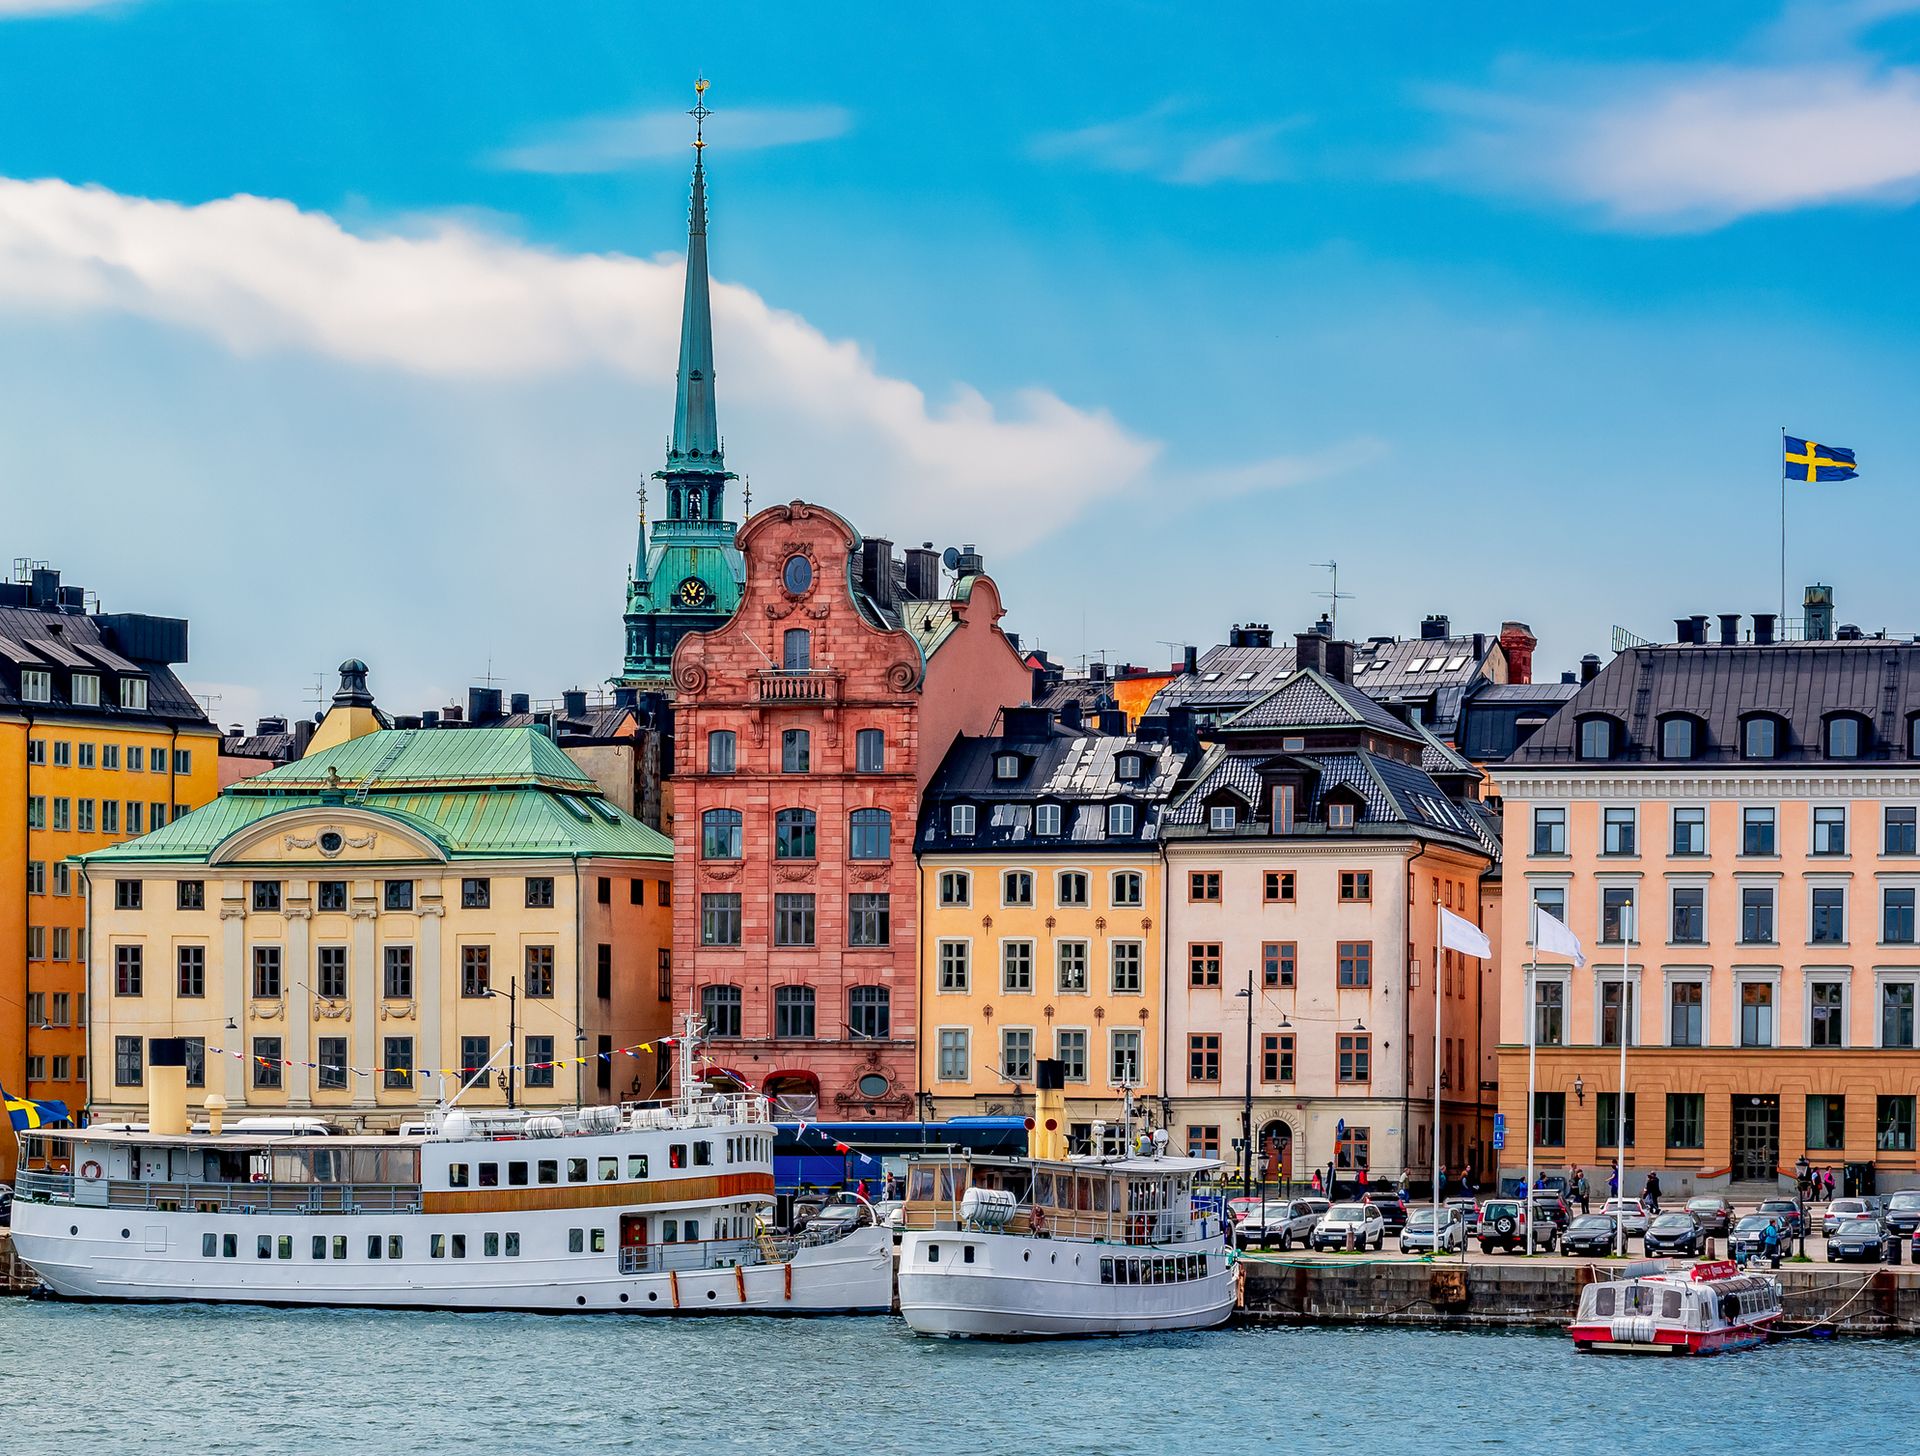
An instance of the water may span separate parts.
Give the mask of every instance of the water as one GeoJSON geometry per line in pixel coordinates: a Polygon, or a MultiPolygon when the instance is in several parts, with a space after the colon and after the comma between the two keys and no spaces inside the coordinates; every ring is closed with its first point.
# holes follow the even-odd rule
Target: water
{"type": "Polygon", "coordinates": [[[1809,1427],[1836,1419],[1882,1450],[1907,1449],[1920,1344],[1802,1340],[1713,1360],[1650,1360],[1576,1354],[1563,1336],[1394,1329],[1272,1329],[1053,1344],[975,1345],[916,1341],[898,1320],[680,1320],[71,1305],[0,1299],[0,1343],[12,1366],[0,1415],[0,1451],[7,1456],[109,1456],[160,1451],[247,1456],[403,1452],[410,1456],[580,1452],[955,1453],[1367,1452],[1644,1450],[1701,1443],[1747,1456],[1805,1452],[1809,1427]]]}

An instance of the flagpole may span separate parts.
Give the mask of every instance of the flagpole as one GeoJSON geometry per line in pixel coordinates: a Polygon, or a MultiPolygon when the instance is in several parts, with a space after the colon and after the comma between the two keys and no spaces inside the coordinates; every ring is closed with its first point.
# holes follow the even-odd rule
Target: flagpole
{"type": "Polygon", "coordinates": [[[1525,1251],[1528,1258],[1534,1253],[1531,1227],[1534,1174],[1534,1136],[1532,1121],[1536,1083],[1536,989],[1538,938],[1538,906],[1529,905],[1530,952],[1525,981],[1524,1006],[1527,1028],[1528,1068],[1528,1092],[1524,1120],[1526,1143],[1524,1221],[1527,1245],[1525,1251]]]}
{"type": "Polygon", "coordinates": [[[1783,641],[1787,625],[1787,477],[1784,469],[1785,455],[1785,425],[1780,428],[1780,448],[1779,465],[1781,498],[1780,517],[1780,629],[1783,641]]]}
{"type": "MultiPolygon", "coordinates": [[[[1623,907],[1621,928],[1622,940],[1620,1016],[1620,1057],[1619,1080],[1616,1093],[1616,1197],[1624,1201],[1627,1197],[1624,1171],[1625,1127],[1625,1106],[1627,1071],[1627,1048],[1630,1027],[1629,1006],[1629,964],[1635,917],[1635,902],[1629,899],[1623,907]]],[[[1627,1253],[1624,1214],[1623,1210],[1616,1218],[1617,1249],[1621,1258],[1627,1253]]]]}
{"type": "MultiPolygon", "coordinates": [[[[1444,927],[1440,918],[1441,902],[1436,896],[1436,923],[1433,964],[1435,1020],[1434,1031],[1434,1120],[1432,1142],[1434,1242],[1436,1258],[1440,1253],[1441,1225],[1439,1221],[1441,1205],[1440,1175],[1441,1163],[1441,1027],[1442,1023],[1441,962],[1444,927]]],[[[1463,1260],[1466,1255],[1463,1242],[1463,1260]]]]}

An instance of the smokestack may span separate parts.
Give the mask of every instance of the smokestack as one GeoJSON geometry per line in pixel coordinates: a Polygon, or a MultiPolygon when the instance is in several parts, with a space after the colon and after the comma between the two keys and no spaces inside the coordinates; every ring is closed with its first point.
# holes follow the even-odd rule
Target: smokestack
{"type": "Polygon", "coordinates": [[[148,1124],[150,1133],[165,1137],[185,1136],[189,1130],[186,1108],[186,1039],[178,1037],[148,1038],[147,1076],[148,1082],[148,1124]]]}
{"type": "Polygon", "coordinates": [[[1354,656],[1354,643],[1336,640],[1325,643],[1326,674],[1332,679],[1344,683],[1351,681],[1354,656]]]}
{"type": "Polygon", "coordinates": [[[1445,614],[1428,614],[1421,623],[1420,636],[1423,641],[1441,640],[1450,636],[1450,617],[1445,614]]]}
{"type": "Polygon", "coordinates": [[[1580,680],[1583,684],[1592,682],[1600,671],[1601,661],[1598,655],[1589,653],[1581,658],[1580,671],[1580,680]]]}
{"type": "Polygon", "coordinates": [[[1675,618],[1676,636],[1675,640],[1678,645],[1691,645],[1693,623],[1690,617],[1675,618]]]}
{"type": "Polygon", "coordinates": [[[1127,714],[1118,708],[1105,708],[1100,710],[1097,716],[1097,727],[1102,734],[1118,736],[1128,733],[1127,714]]]}
{"type": "Polygon", "coordinates": [[[1183,657],[1183,671],[1190,674],[1197,672],[1197,647],[1190,645],[1184,648],[1183,657]]]}
{"type": "Polygon", "coordinates": [[[1721,645],[1737,645],[1739,641],[1740,614],[1721,613],[1719,617],[1721,645]]]}
{"type": "Polygon", "coordinates": [[[583,717],[586,711],[587,695],[583,689],[564,690],[562,694],[563,714],[569,718],[583,717]]]}
{"type": "Polygon", "coordinates": [[[1502,624],[1499,640],[1507,660],[1509,683],[1526,685],[1532,683],[1533,659],[1538,641],[1527,624],[1517,621],[1507,621],[1502,624]]]}
{"type": "Polygon", "coordinates": [[[1030,1157],[1057,1162],[1064,1158],[1067,1150],[1063,1062],[1044,1057],[1035,1063],[1035,1104],[1034,1125],[1030,1140],[1030,1157]]]}
{"type": "Polygon", "coordinates": [[[1777,616],[1773,613],[1756,613],[1752,615],[1753,627],[1753,640],[1756,645],[1770,645],[1774,644],[1777,616]]]}
{"type": "Polygon", "coordinates": [[[1296,633],[1297,668],[1310,668],[1324,673],[1327,667],[1326,652],[1328,643],[1327,638],[1317,631],[1296,633]]]}

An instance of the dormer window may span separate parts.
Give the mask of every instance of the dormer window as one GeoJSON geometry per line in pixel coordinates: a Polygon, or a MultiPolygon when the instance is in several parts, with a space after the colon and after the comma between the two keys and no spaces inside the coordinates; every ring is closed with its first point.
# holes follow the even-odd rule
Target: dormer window
{"type": "Polygon", "coordinates": [[[1604,760],[1613,758],[1619,750],[1618,722],[1614,719],[1604,716],[1592,716],[1579,721],[1579,757],[1584,760],[1604,760]]]}
{"type": "Polygon", "coordinates": [[[1132,804],[1119,803],[1108,806],[1107,817],[1107,832],[1109,837],[1132,837],[1135,829],[1135,810],[1132,804]]]}
{"type": "Polygon", "coordinates": [[[20,674],[21,687],[20,694],[23,701],[30,702],[46,703],[51,701],[52,691],[52,673],[42,669],[23,668],[20,674]]]}
{"type": "Polygon", "coordinates": [[[1920,714],[1916,714],[1909,717],[1907,721],[1907,749],[1910,757],[1920,758],[1920,714]]]}
{"type": "Polygon", "coordinates": [[[1062,830],[1062,812],[1060,804],[1042,803],[1035,806],[1035,834],[1041,837],[1058,837],[1062,830]]]}
{"type": "Polygon", "coordinates": [[[71,703],[76,706],[98,706],[100,702],[100,679],[97,674],[76,672],[71,675],[71,703]]]}
{"type": "Polygon", "coordinates": [[[1215,831],[1231,831],[1236,827],[1238,815],[1237,807],[1231,804],[1212,805],[1209,814],[1209,827],[1215,831]]]}
{"type": "Polygon", "coordinates": [[[1132,753],[1119,755],[1116,764],[1116,777],[1121,781],[1135,781],[1141,778],[1143,773],[1143,761],[1140,755],[1132,753]]]}
{"type": "Polygon", "coordinates": [[[955,804],[950,809],[950,832],[956,836],[973,836],[976,831],[976,808],[970,804],[955,804]]]}
{"type": "Polygon", "coordinates": [[[1778,757],[1782,746],[1781,722],[1771,715],[1757,714],[1748,717],[1742,721],[1742,755],[1748,759],[1764,760],[1778,757]]]}
{"type": "Polygon", "coordinates": [[[1328,804],[1327,808],[1329,829],[1350,829],[1354,827],[1355,819],[1355,806],[1349,802],[1336,801],[1328,804]]]}
{"type": "Polygon", "coordinates": [[[127,677],[120,680],[120,706],[124,709],[143,711],[148,708],[148,683],[145,678],[135,677],[127,677]]]}
{"type": "Polygon", "coordinates": [[[1016,754],[1000,754],[995,757],[995,780],[1010,781],[1020,778],[1022,769],[1021,758],[1016,754]]]}
{"type": "Polygon", "coordinates": [[[1701,742],[1700,723],[1692,717],[1685,715],[1672,715],[1661,720],[1660,731],[1661,758],[1665,760],[1691,760],[1698,756],[1701,742]]]}
{"type": "Polygon", "coordinates": [[[1859,716],[1851,714],[1836,714],[1828,719],[1825,725],[1825,750],[1827,757],[1837,759],[1855,759],[1863,756],[1870,736],[1867,726],[1859,716]]]}

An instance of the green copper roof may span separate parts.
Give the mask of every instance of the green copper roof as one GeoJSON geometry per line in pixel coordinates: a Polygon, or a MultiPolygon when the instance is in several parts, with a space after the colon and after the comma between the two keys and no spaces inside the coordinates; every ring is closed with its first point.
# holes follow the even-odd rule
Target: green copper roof
{"type": "Polygon", "coordinates": [[[599,793],[591,778],[545,735],[530,728],[490,729],[406,729],[370,733],[235,784],[229,792],[244,794],[283,792],[301,787],[357,789],[371,777],[381,789],[478,783],[499,786],[547,786],[599,793]]]}

